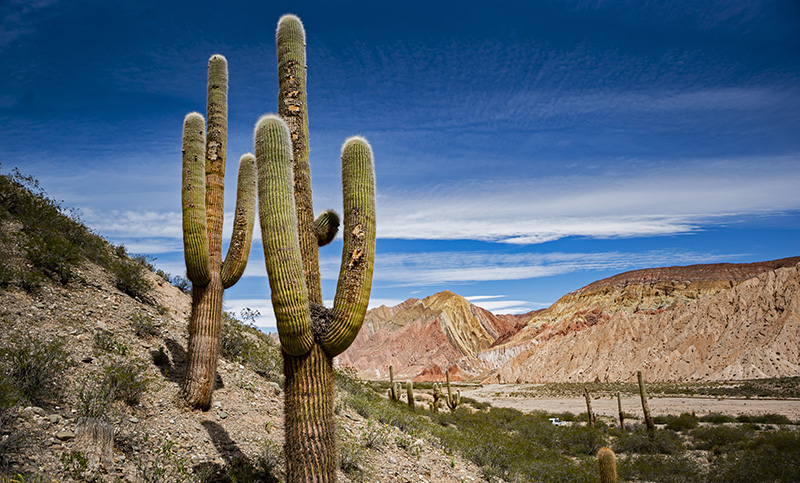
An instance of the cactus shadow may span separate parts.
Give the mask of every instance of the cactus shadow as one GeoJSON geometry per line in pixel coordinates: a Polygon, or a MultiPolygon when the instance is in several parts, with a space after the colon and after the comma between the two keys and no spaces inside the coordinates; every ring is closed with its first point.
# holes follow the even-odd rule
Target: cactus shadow
{"type": "Polygon", "coordinates": [[[249,458],[245,455],[234,441],[230,437],[227,431],[220,425],[216,422],[205,420],[200,423],[206,430],[211,438],[213,444],[220,456],[227,460],[236,460],[249,461],[249,458]]]}
{"type": "MultiPolygon", "coordinates": [[[[172,363],[166,366],[159,366],[159,368],[166,379],[182,387],[185,378],[188,362],[188,354],[186,350],[178,341],[172,338],[168,338],[163,341],[169,352],[172,363]]],[[[220,389],[225,387],[221,375],[217,373],[215,381],[215,390],[220,389]]]]}

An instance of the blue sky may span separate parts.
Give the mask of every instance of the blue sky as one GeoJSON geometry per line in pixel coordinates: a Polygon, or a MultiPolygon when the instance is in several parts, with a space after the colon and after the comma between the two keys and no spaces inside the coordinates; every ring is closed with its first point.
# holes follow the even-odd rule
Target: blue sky
{"type": "MultiPolygon", "coordinates": [[[[657,1],[415,2],[239,2],[223,8],[218,2],[9,1],[0,3],[0,130],[0,162],[5,173],[15,166],[37,177],[50,195],[81,211],[84,221],[113,242],[156,258],[155,265],[177,275],[184,273],[180,226],[180,141],[182,120],[188,111],[205,111],[206,60],[215,52],[227,56],[230,76],[226,222],[230,226],[234,206],[236,162],[241,154],[252,151],[252,129],[259,115],[276,110],[277,88],[274,31],[280,15],[296,13],[306,25],[312,175],[316,212],[341,206],[338,155],[343,140],[354,133],[368,137],[374,148],[378,189],[378,247],[372,305],[389,304],[449,289],[496,313],[519,313],[546,306],[565,293],[612,274],[645,267],[717,262],[749,262],[800,255],[800,5],[795,1],[657,1]]],[[[259,232],[244,279],[225,293],[228,311],[249,307],[261,311],[260,326],[273,325],[259,232]]],[[[324,297],[332,301],[342,245],[340,239],[321,251],[324,297]]]]}

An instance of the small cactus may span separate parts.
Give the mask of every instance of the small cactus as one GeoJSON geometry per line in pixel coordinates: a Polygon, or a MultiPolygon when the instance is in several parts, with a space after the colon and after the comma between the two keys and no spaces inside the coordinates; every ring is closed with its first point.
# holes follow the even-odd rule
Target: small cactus
{"type": "Polygon", "coordinates": [[[390,376],[390,385],[388,393],[389,395],[389,399],[393,401],[400,401],[400,387],[399,383],[394,382],[393,372],[393,368],[390,364],[389,370],[390,376]]]}
{"type": "Polygon", "coordinates": [[[439,409],[439,404],[442,394],[441,389],[439,384],[435,383],[433,385],[433,394],[432,392],[433,400],[431,403],[431,411],[436,414],[439,409]]]}
{"type": "Polygon", "coordinates": [[[450,382],[449,369],[445,371],[447,388],[446,403],[450,409],[452,413],[459,405],[461,400],[460,390],[454,395],[451,388],[450,382]]]}
{"type": "Polygon", "coordinates": [[[648,402],[648,398],[645,385],[643,380],[642,371],[637,371],[637,377],[639,386],[640,394],[643,410],[645,421],[648,433],[651,438],[655,436],[655,427],[653,419],[651,415],[649,406],[648,402]]]}
{"type": "Polygon", "coordinates": [[[621,395],[619,391],[618,390],[617,395],[618,408],[620,427],[621,431],[625,432],[626,431],[624,421],[624,413],[622,407],[621,399],[621,395]]]}
{"type": "Polygon", "coordinates": [[[596,417],[592,409],[591,398],[586,387],[584,385],[584,394],[586,402],[587,408],[588,418],[588,422],[589,426],[594,427],[596,421],[596,417]]]}
{"type": "Polygon", "coordinates": [[[406,387],[408,403],[409,408],[413,411],[415,410],[415,402],[413,392],[413,382],[409,380],[406,384],[406,387]]]}
{"type": "Polygon", "coordinates": [[[609,447],[603,447],[598,450],[597,457],[600,479],[600,483],[616,483],[617,479],[616,460],[614,452],[609,447]]]}

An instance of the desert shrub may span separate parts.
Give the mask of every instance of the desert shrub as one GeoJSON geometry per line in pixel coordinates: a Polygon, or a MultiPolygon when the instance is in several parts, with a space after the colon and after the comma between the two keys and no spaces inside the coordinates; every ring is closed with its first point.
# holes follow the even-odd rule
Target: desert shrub
{"type": "Polygon", "coordinates": [[[60,340],[45,341],[22,330],[11,330],[0,343],[0,368],[4,374],[7,382],[21,401],[33,404],[45,403],[60,396],[63,388],[60,377],[71,363],[69,354],[64,348],[64,342],[60,340]]]}
{"type": "MultiPolygon", "coordinates": [[[[232,314],[228,312],[223,312],[223,316],[220,343],[220,355],[229,361],[236,361],[248,366],[255,372],[271,381],[282,382],[282,357],[279,347],[268,336],[252,326],[245,325],[232,314]]],[[[243,311],[247,316],[248,312],[243,311]]]]}
{"type": "Polygon", "coordinates": [[[150,380],[146,373],[146,369],[144,365],[136,361],[129,361],[131,362],[117,363],[105,367],[103,374],[103,381],[110,389],[113,399],[122,401],[129,406],[134,406],[138,404],[142,395],[146,393],[150,380]]]}
{"type": "Polygon", "coordinates": [[[146,257],[142,255],[138,255],[128,256],[124,246],[118,246],[114,255],[109,256],[105,267],[115,276],[115,286],[122,292],[132,297],[140,299],[145,302],[152,303],[151,299],[148,295],[152,287],[146,277],[146,273],[153,268],[146,257]]]}
{"type": "Polygon", "coordinates": [[[368,420],[361,438],[365,447],[372,449],[378,449],[383,448],[387,444],[389,437],[389,429],[387,426],[377,423],[373,420],[368,420]]]}
{"type": "Polygon", "coordinates": [[[728,426],[719,425],[715,426],[705,426],[699,427],[691,431],[690,435],[692,442],[692,447],[695,449],[712,451],[718,453],[735,451],[741,448],[746,441],[751,438],[753,434],[752,430],[737,426],[728,426]]]}
{"type": "Polygon", "coordinates": [[[736,419],[732,416],[714,412],[709,413],[709,414],[699,417],[699,422],[706,422],[716,424],[720,424],[736,422],[736,419]]]}
{"type": "Polygon", "coordinates": [[[122,342],[118,341],[112,332],[103,329],[99,329],[94,333],[93,342],[93,347],[97,350],[120,355],[126,355],[129,351],[129,347],[122,342]]]}
{"type": "Polygon", "coordinates": [[[698,425],[698,421],[696,417],[689,413],[682,413],[680,416],[668,415],[664,423],[667,429],[680,432],[696,428],[698,425]]]}
{"type": "Polygon", "coordinates": [[[75,408],[78,417],[98,419],[111,419],[113,399],[113,389],[110,384],[109,380],[102,376],[94,375],[87,375],[80,380],[76,394],[77,403],[75,408]]]}
{"type": "Polygon", "coordinates": [[[685,450],[678,435],[673,431],[661,429],[655,429],[652,438],[644,426],[637,424],[630,428],[630,431],[621,434],[613,444],[613,450],[617,453],[656,454],[674,455],[679,454],[685,450]]]}
{"type": "Polygon", "coordinates": [[[703,470],[696,461],[685,455],[638,455],[618,459],[618,476],[623,481],[645,481],[659,483],[687,483],[699,481],[704,481],[703,470]]]}
{"type": "Polygon", "coordinates": [[[156,337],[156,336],[160,335],[160,330],[155,319],[151,316],[145,313],[139,312],[135,312],[128,317],[135,334],[139,337],[146,338],[156,337]]]}
{"type": "Polygon", "coordinates": [[[561,448],[564,453],[572,455],[595,455],[599,449],[607,444],[605,435],[599,427],[581,426],[571,426],[560,428],[558,432],[558,441],[561,448]]]}
{"type": "Polygon", "coordinates": [[[44,474],[38,472],[31,475],[18,474],[8,477],[4,476],[0,476],[0,483],[50,483],[55,480],[50,478],[44,474]]]}
{"type": "Polygon", "coordinates": [[[368,457],[364,448],[350,437],[344,431],[337,431],[339,456],[339,467],[350,479],[354,479],[358,481],[367,481],[367,476],[369,472],[369,468],[368,457]]]}
{"type": "Polygon", "coordinates": [[[792,422],[789,418],[782,414],[768,413],[769,414],[757,415],[743,415],[737,416],[736,420],[741,423],[762,424],[792,424],[792,422]]]}
{"type": "Polygon", "coordinates": [[[741,483],[757,481],[782,482],[793,482],[800,481],[800,434],[794,431],[784,431],[776,431],[764,432],[743,443],[741,450],[720,455],[713,460],[708,480],[714,482],[724,482],[741,483]]]}

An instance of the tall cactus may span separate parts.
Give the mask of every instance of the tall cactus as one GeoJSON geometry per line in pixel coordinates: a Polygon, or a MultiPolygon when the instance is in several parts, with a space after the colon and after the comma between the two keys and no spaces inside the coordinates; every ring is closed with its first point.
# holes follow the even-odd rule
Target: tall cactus
{"type": "Polygon", "coordinates": [[[431,410],[434,414],[438,413],[439,406],[439,402],[441,398],[442,394],[441,392],[440,385],[434,382],[432,394],[433,400],[431,403],[431,410]]]}
{"type": "Polygon", "coordinates": [[[285,451],[287,463],[287,482],[330,482],[336,480],[333,359],[352,343],[361,327],[370,296],[375,249],[375,180],[371,146],[361,137],[352,137],[344,143],[341,156],[344,211],[344,244],[339,278],[332,310],[322,306],[318,256],[319,241],[330,240],[333,236],[318,236],[320,226],[330,226],[322,219],[331,213],[326,212],[314,223],[308,159],[308,127],[305,84],[305,32],[297,16],[286,15],[279,21],[277,33],[278,68],[280,84],[279,116],[267,115],[259,120],[254,134],[258,173],[259,211],[266,264],[284,362],[285,386],[285,451]]]}
{"type": "Polygon", "coordinates": [[[184,252],[188,278],[192,281],[192,307],[189,326],[189,360],[184,387],[185,400],[192,407],[205,410],[209,408],[215,383],[221,326],[223,291],[237,282],[244,271],[250,251],[255,213],[256,185],[255,159],[252,154],[243,154],[239,163],[237,197],[232,239],[224,262],[221,254],[227,135],[227,96],[228,76],[226,59],[221,54],[210,57],[208,68],[207,127],[202,115],[196,112],[188,114],[184,121],[182,145],[182,195],[184,252]]]}

